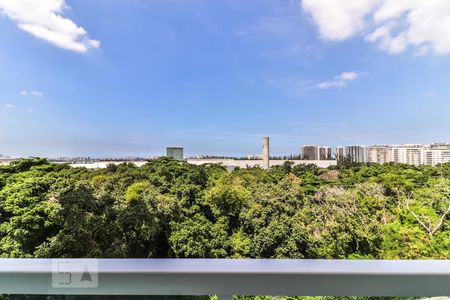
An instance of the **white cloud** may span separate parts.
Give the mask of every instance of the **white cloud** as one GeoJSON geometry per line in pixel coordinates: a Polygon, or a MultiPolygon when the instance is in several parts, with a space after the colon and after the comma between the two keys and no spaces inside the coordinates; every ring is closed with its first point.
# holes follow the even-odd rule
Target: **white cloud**
{"type": "Polygon", "coordinates": [[[450,1],[446,0],[302,0],[302,7],[310,16],[319,29],[320,35],[323,39],[338,41],[358,35],[364,36],[367,41],[375,43],[382,49],[391,53],[401,53],[410,48],[418,54],[434,53],[440,55],[450,54],[450,34],[450,1]]]}
{"type": "Polygon", "coordinates": [[[58,47],[65,49],[83,53],[87,52],[91,48],[98,48],[100,45],[100,41],[89,39],[87,32],[71,20],[62,16],[63,11],[69,8],[64,0],[0,0],[0,14],[7,16],[18,24],[19,28],[58,47]]]}
{"type": "Polygon", "coordinates": [[[343,40],[359,32],[365,28],[366,24],[364,19],[367,14],[372,11],[379,0],[302,0],[302,6],[305,11],[313,17],[313,21],[319,28],[322,38],[329,40],[343,40]]]}
{"type": "Polygon", "coordinates": [[[28,96],[28,95],[36,97],[43,97],[44,95],[45,94],[41,91],[37,91],[33,90],[29,91],[23,90],[19,93],[23,96],[28,96]]]}
{"type": "Polygon", "coordinates": [[[37,97],[43,97],[44,93],[40,91],[30,91],[30,94],[37,97]]]}
{"type": "Polygon", "coordinates": [[[6,109],[11,110],[15,108],[15,105],[13,104],[5,104],[4,107],[6,109]]]}
{"type": "Polygon", "coordinates": [[[326,89],[336,87],[342,87],[346,86],[349,82],[354,80],[358,78],[360,74],[355,72],[344,72],[336,76],[331,80],[318,83],[316,86],[319,89],[326,89]]]}

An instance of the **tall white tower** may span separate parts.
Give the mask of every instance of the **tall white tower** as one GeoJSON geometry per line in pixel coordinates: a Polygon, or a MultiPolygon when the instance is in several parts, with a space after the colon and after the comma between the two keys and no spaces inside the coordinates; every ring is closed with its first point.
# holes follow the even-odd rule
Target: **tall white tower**
{"type": "Polygon", "coordinates": [[[270,165],[270,160],[269,143],[269,137],[263,137],[263,151],[262,155],[263,159],[263,169],[269,169],[270,165]]]}

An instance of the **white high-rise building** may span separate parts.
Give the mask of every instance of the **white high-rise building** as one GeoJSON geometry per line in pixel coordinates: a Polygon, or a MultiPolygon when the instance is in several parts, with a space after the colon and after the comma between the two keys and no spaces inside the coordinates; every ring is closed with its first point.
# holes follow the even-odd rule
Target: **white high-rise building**
{"type": "Polygon", "coordinates": [[[367,154],[368,154],[367,158],[367,162],[374,163],[378,163],[380,164],[392,162],[394,161],[392,147],[388,145],[376,145],[368,147],[367,154]]]}
{"type": "Polygon", "coordinates": [[[346,158],[353,162],[366,162],[383,164],[391,162],[416,165],[434,165],[446,163],[450,163],[450,144],[438,143],[434,144],[428,145],[415,144],[395,145],[375,145],[367,147],[358,145],[346,146],[344,152],[342,147],[337,147],[336,152],[336,157],[338,160],[342,160],[346,158]]]}
{"type": "Polygon", "coordinates": [[[424,164],[429,165],[435,165],[439,164],[448,163],[450,162],[450,145],[448,144],[433,144],[429,146],[427,146],[424,150],[424,164]]]}
{"type": "Polygon", "coordinates": [[[352,145],[350,146],[346,146],[345,149],[345,156],[349,158],[351,162],[353,162],[362,163],[367,162],[367,148],[366,146],[356,145],[352,145]]]}
{"type": "Polygon", "coordinates": [[[395,145],[392,149],[394,162],[399,163],[416,165],[420,165],[424,164],[424,145],[410,145],[395,145]]]}
{"type": "Polygon", "coordinates": [[[172,158],[176,160],[181,161],[184,159],[183,150],[184,152],[183,147],[179,146],[168,146],[170,147],[166,147],[166,156],[172,158]]]}
{"type": "Polygon", "coordinates": [[[321,160],[328,160],[332,159],[332,150],[330,146],[318,146],[320,147],[318,148],[319,154],[318,159],[321,160]]]}
{"type": "Polygon", "coordinates": [[[340,146],[339,145],[336,149],[336,160],[339,161],[343,161],[345,158],[345,151],[344,147],[340,146]]]}
{"type": "Polygon", "coordinates": [[[332,148],[329,146],[306,145],[305,145],[301,145],[301,156],[303,160],[331,160],[332,158],[332,148]]]}
{"type": "Polygon", "coordinates": [[[315,145],[302,145],[301,148],[301,156],[303,160],[318,160],[319,158],[319,147],[315,145]]]}

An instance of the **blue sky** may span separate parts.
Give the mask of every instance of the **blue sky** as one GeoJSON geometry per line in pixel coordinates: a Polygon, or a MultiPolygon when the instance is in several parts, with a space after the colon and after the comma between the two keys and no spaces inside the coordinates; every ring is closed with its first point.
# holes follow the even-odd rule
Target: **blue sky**
{"type": "Polygon", "coordinates": [[[421,24],[450,17],[450,6],[431,8],[419,0],[416,7],[393,7],[388,0],[368,0],[366,6],[352,5],[354,0],[339,2],[332,0],[278,1],[140,0],[43,0],[38,4],[33,0],[17,0],[16,6],[5,0],[0,0],[0,153],[6,155],[67,156],[143,156],[163,154],[166,145],[184,145],[186,154],[246,155],[260,153],[262,136],[270,135],[272,154],[296,154],[301,144],[345,145],[350,144],[450,142],[450,47],[447,35],[449,22],[433,24],[429,32],[417,31],[421,24]],[[337,7],[326,15],[331,2],[337,7]],[[402,29],[388,27],[398,23],[402,29]],[[423,18],[406,18],[404,14],[423,18]],[[33,5],[42,6],[33,11],[33,5]]]}

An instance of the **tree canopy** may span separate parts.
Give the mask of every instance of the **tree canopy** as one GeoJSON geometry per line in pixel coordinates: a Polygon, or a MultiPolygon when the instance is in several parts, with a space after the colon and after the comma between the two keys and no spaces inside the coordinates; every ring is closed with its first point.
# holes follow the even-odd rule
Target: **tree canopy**
{"type": "Polygon", "coordinates": [[[385,259],[450,258],[450,165],[428,166],[416,166],[396,164],[364,164],[346,163],[324,169],[311,165],[293,165],[289,163],[266,170],[258,168],[240,169],[230,172],[218,165],[196,166],[162,157],[139,168],[132,164],[110,165],[106,169],[90,170],[49,163],[44,159],[24,159],[0,168],[0,257],[60,257],[145,258],[149,257],[212,258],[350,258],[385,259]]]}

